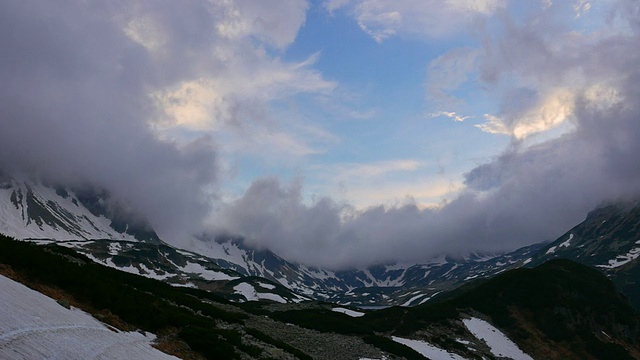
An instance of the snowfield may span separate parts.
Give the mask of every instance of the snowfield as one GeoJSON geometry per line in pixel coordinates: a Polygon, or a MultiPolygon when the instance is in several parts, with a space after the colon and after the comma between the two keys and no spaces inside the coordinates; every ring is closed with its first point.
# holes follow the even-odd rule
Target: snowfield
{"type": "Polygon", "coordinates": [[[247,301],[258,301],[264,299],[274,301],[280,303],[287,303],[287,301],[279,295],[271,293],[265,293],[257,292],[251,284],[247,283],[242,283],[235,286],[234,287],[235,292],[245,297],[247,301]]]}
{"type": "Polygon", "coordinates": [[[22,359],[100,359],[104,360],[127,359],[179,359],[152,348],[151,344],[155,338],[154,334],[135,332],[121,332],[106,326],[88,314],[75,308],[70,310],[63,307],[54,300],[6,277],[0,275],[0,358],[5,360],[22,359]]]}

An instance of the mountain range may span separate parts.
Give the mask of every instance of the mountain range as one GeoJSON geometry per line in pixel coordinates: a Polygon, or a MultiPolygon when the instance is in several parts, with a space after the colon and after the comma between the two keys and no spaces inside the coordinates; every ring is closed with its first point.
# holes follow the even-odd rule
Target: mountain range
{"type": "MultiPolygon", "coordinates": [[[[52,244],[44,245],[14,240],[0,235],[0,339],[0,357],[10,359],[41,357],[123,359],[123,350],[150,353],[149,345],[175,356],[188,359],[465,359],[640,359],[640,317],[608,279],[597,271],[568,260],[555,259],[531,269],[524,268],[509,270],[490,279],[476,280],[437,300],[412,307],[392,307],[380,310],[367,310],[314,301],[286,303],[267,298],[257,301],[229,301],[214,292],[169,284],[96,264],[89,258],[72,250],[52,244]],[[23,288],[5,277],[22,283],[54,299],[23,288]],[[88,320],[86,314],[98,319],[100,323],[88,320]]],[[[276,287],[263,279],[258,279],[258,286],[271,289],[276,287]]]]}
{"type": "MultiPolygon", "coordinates": [[[[612,279],[620,291],[629,297],[634,307],[640,310],[640,291],[636,280],[640,274],[640,206],[635,202],[605,204],[588,214],[585,220],[552,242],[535,244],[505,254],[476,254],[463,258],[444,256],[430,259],[420,264],[379,265],[364,269],[337,271],[315,268],[288,261],[268,250],[253,249],[245,245],[242,237],[201,235],[191,251],[180,249],[163,242],[145,221],[131,221],[131,217],[111,205],[106,191],[86,190],[80,191],[5,176],[0,181],[0,232],[15,238],[47,243],[53,242],[73,249],[105,265],[178,285],[208,289],[230,287],[226,282],[259,277],[281,290],[279,295],[286,301],[313,299],[354,306],[413,306],[425,303],[441,294],[477,279],[490,278],[509,269],[534,266],[556,258],[568,259],[596,268],[612,279]]],[[[228,291],[230,297],[242,294],[228,291]]],[[[257,294],[266,289],[258,287],[257,294]]]]}

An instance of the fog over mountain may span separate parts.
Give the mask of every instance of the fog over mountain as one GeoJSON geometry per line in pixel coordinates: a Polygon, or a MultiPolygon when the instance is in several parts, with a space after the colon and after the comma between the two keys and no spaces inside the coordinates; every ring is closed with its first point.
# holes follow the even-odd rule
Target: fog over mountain
{"type": "MultiPolygon", "coordinates": [[[[287,137],[268,114],[274,103],[302,94],[315,94],[331,101],[337,98],[337,81],[327,78],[314,65],[314,55],[297,62],[284,60],[283,52],[294,43],[313,5],[302,0],[262,1],[60,1],[5,1],[0,8],[0,167],[11,173],[33,174],[53,182],[76,186],[92,185],[108,189],[114,198],[147,219],[165,241],[188,247],[194,234],[209,231],[242,234],[252,246],[270,249],[289,260],[338,269],[394,262],[420,262],[442,253],[461,255],[474,251],[497,252],[556,238],[603,201],[638,197],[640,185],[640,4],[632,0],[611,1],[597,9],[599,17],[580,32],[565,23],[562,5],[541,5],[523,15],[514,10],[516,1],[496,1],[482,13],[455,22],[463,31],[476,33],[478,47],[467,51],[453,50],[438,59],[466,66],[464,78],[473,80],[500,103],[499,112],[487,116],[474,130],[510,136],[509,145],[497,156],[468,169],[457,191],[448,195],[438,207],[422,207],[415,201],[357,209],[333,194],[321,194],[308,201],[305,174],[297,178],[257,175],[241,197],[226,196],[236,161],[230,154],[255,145],[255,152],[272,151],[275,158],[299,151],[298,159],[313,156],[317,149],[287,137]]],[[[367,0],[359,0],[343,6],[334,1],[325,3],[330,11],[343,11],[368,30],[375,11],[392,11],[395,1],[383,8],[367,0]]],[[[451,35],[451,28],[445,34],[423,33],[408,22],[393,28],[393,35],[420,39],[451,35]]],[[[398,5],[398,13],[411,12],[412,7],[436,6],[429,2],[398,5]]],[[[386,40],[383,24],[377,23],[375,41],[386,40]]],[[[443,16],[462,16],[454,11],[443,16]]]]}

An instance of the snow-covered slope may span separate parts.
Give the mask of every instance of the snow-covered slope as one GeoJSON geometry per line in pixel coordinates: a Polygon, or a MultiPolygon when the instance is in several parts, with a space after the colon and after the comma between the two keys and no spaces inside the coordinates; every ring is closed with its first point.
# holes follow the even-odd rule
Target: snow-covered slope
{"type": "Polygon", "coordinates": [[[27,239],[31,238],[64,240],[77,239],[113,239],[135,241],[142,240],[135,237],[135,233],[125,225],[115,224],[113,220],[98,212],[98,207],[94,207],[93,212],[84,205],[88,196],[81,198],[69,189],[46,186],[39,182],[19,180],[0,175],[0,233],[19,239],[27,239]]]}
{"type": "Polygon", "coordinates": [[[17,359],[150,359],[178,359],[154,349],[151,345],[155,337],[153,334],[136,332],[121,332],[105,325],[89,315],[75,308],[69,309],[62,307],[56,301],[3,276],[0,277],[0,358],[8,360],[17,359]]]}

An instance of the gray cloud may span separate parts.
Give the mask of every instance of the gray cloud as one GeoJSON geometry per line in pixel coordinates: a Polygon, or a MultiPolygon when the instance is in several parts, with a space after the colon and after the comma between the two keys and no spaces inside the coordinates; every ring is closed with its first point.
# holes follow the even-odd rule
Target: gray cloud
{"type": "MultiPolygon", "coordinates": [[[[202,200],[202,186],[216,181],[216,153],[212,141],[204,136],[186,145],[158,140],[148,127],[150,105],[147,98],[147,85],[162,82],[148,53],[131,42],[109,17],[118,5],[108,2],[94,2],[82,5],[72,1],[55,2],[20,1],[3,3],[0,15],[0,75],[2,82],[0,89],[0,166],[11,171],[35,173],[49,180],[76,186],[90,184],[108,189],[114,197],[148,218],[161,234],[171,238],[173,229],[194,226],[207,207],[202,200]]],[[[177,72],[173,66],[165,66],[163,77],[177,72]]]]}
{"type": "Polygon", "coordinates": [[[66,0],[55,2],[25,0],[4,2],[0,9],[0,169],[34,174],[49,181],[75,186],[95,186],[107,189],[116,201],[146,218],[165,240],[177,242],[200,228],[203,217],[209,213],[217,195],[220,170],[216,132],[222,128],[238,128],[248,119],[260,124],[267,102],[285,94],[326,89],[332,86],[304,65],[284,63],[268,53],[277,53],[292,42],[305,20],[306,0],[294,0],[271,2],[235,1],[193,1],[188,4],[166,0],[112,1],[92,1],[66,0]],[[185,125],[183,121],[199,111],[204,115],[185,125]],[[196,103],[190,103],[188,95],[195,95],[196,103]],[[187,89],[185,94],[178,93],[181,88],[187,89]]]}

